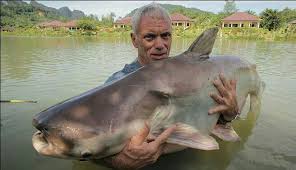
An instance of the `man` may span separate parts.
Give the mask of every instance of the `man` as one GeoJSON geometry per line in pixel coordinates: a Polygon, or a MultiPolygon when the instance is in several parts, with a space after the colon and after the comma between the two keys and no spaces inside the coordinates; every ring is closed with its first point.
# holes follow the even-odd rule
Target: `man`
{"type": "MultiPolygon", "coordinates": [[[[117,80],[134,71],[148,64],[152,61],[164,59],[168,58],[172,40],[172,28],[171,20],[167,11],[154,2],[137,10],[132,19],[132,30],[131,37],[134,47],[138,49],[138,58],[130,64],[125,65],[123,69],[113,74],[106,82],[107,83],[117,80]]],[[[160,155],[171,150],[180,150],[185,148],[179,148],[171,144],[165,144],[165,141],[174,130],[176,126],[173,126],[167,129],[158,137],[152,141],[148,138],[149,130],[148,125],[146,128],[142,129],[140,133],[132,137],[130,141],[120,153],[110,158],[104,159],[115,168],[124,169],[137,169],[143,167],[156,161],[160,155]]],[[[236,98],[236,81],[227,81],[222,74],[220,76],[221,81],[217,80],[213,82],[220,94],[209,94],[219,105],[209,110],[209,114],[219,113],[223,116],[218,120],[222,123],[231,121],[238,113],[238,108],[236,98]]]]}

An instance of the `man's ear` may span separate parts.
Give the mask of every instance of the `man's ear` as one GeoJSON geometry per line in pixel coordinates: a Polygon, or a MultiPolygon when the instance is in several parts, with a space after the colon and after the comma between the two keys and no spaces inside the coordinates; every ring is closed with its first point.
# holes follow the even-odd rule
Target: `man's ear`
{"type": "Polygon", "coordinates": [[[130,34],[133,45],[135,48],[138,48],[138,44],[136,35],[134,34],[136,33],[132,33],[130,34]]]}

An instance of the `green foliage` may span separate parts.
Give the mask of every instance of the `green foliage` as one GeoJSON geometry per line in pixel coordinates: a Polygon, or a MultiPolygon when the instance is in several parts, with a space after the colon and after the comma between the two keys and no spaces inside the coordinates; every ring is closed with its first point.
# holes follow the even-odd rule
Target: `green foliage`
{"type": "Polygon", "coordinates": [[[91,18],[86,17],[82,19],[77,22],[77,26],[82,29],[85,30],[90,30],[88,31],[96,30],[97,21],[91,18]]]}
{"type": "Polygon", "coordinates": [[[238,11],[238,8],[237,10],[236,5],[234,1],[229,0],[227,1],[226,2],[224,6],[223,13],[227,15],[229,15],[233,13],[238,11]]]}
{"type": "MultiPolygon", "coordinates": [[[[84,36],[86,35],[99,37],[106,36],[110,37],[119,36],[124,36],[129,37],[131,29],[130,27],[122,28],[113,28],[115,14],[111,12],[111,13],[104,15],[99,19],[98,16],[92,14],[86,17],[80,18],[77,23],[81,30],[54,29],[48,28],[44,29],[40,29],[35,26],[38,23],[50,20],[59,20],[65,22],[71,18],[64,16],[66,15],[70,16],[70,12],[68,8],[61,8],[58,10],[54,8],[47,7],[32,0],[30,4],[20,1],[4,1],[8,3],[1,2],[1,12],[1,20],[0,25],[5,32],[2,34],[7,34],[37,36],[84,36]]],[[[296,27],[292,25],[288,25],[289,22],[296,19],[296,10],[294,9],[286,8],[281,11],[267,9],[261,13],[263,28],[224,28],[220,30],[219,36],[225,38],[263,39],[273,40],[282,39],[291,39],[296,40],[296,27]]],[[[224,7],[224,10],[217,14],[200,10],[195,8],[187,8],[181,5],[161,4],[161,6],[168,10],[171,13],[180,13],[192,19],[193,23],[188,29],[184,30],[183,27],[174,27],[173,32],[174,36],[191,37],[195,37],[207,28],[215,26],[221,26],[221,20],[237,10],[234,1],[227,1],[224,7]]],[[[247,12],[254,15],[255,11],[248,10],[247,12]]],[[[78,17],[84,14],[76,11],[78,17]]],[[[130,16],[136,11],[134,10],[128,15],[130,16]]]]}
{"type": "MultiPolygon", "coordinates": [[[[201,9],[193,8],[187,8],[183,6],[179,5],[165,4],[158,4],[165,9],[171,14],[177,12],[187,16],[193,19],[197,17],[197,16],[201,14],[210,15],[215,15],[214,13],[200,10],[201,9]]],[[[138,8],[135,9],[125,16],[128,17],[126,16],[131,16],[135,13],[138,8]]]]}
{"type": "Polygon", "coordinates": [[[290,22],[294,20],[296,20],[296,9],[292,9],[286,8],[281,11],[279,11],[279,15],[281,19],[283,25],[285,25],[290,22]]]}
{"type": "Polygon", "coordinates": [[[278,29],[280,26],[281,22],[278,11],[276,10],[270,9],[266,9],[260,14],[261,20],[262,18],[261,25],[262,27],[268,29],[269,31],[278,29]]]}
{"type": "Polygon", "coordinates": [[[101,23],[99,24],[106,26],[110,26],[108,27],[112,26],[111,27],[113,26],[115,16],[116,16],[114,12],[109,13],[111,14],[102,15],[101,19],[101,23]]]}
{"type": "MultiPolygon", "coordinates": [[[[6,26],[20,27],[22,28],[27,27],[31,27],[37,24],[38,23],[49,20],[57,20],[64,21],[72,19],[66,15],[72,16],[72,12],[68,10],[69,11],[65,11],[69,8],[62,8],[58,10],[54,8],[47,7],[34,1],[32,1],[29,3],[24,2],[20,0],[10,0],[8,1],[1,1],[1,9],[0,13],[1,17],[0,25],[1,27],[6,26]],[[68,12],[67,13],[63,15],[64,11],[68,12]]],[[[73,11],[73,13],[79,17],[80,16],[84,16],[84,13],[81,13],[81,11],[73,11]]]]}
{"type": "Polygon", "coordinates": [[[248,10],[244,12],[248,12],[246,13],[253,15],[256,15],[256,12],[251,10],[248,10]]]}

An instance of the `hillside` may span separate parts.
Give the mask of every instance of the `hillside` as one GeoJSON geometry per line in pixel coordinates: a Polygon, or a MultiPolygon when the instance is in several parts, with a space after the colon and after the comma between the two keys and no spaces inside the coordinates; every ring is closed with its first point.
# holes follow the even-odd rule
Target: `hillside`
{"type": "Polygon", "coordinates": [[[86,16],[82,11],[76,10],[71,11],[68,7],[64,7],[57,9],[50,7],[48,7],[42,4],[35,1],[36,0],[31,0],[30,3],[25,2],[20,0],[18,1],[3,1],[1,0],[1,12],[0,10],[1,17],[1,21],[0,25],[3,26],[24,27],[31,26],[35,25],[35,24],[43,21],[52,20],[66,20],[79,19],[86,16]]]}
{"type": "MultiPolygon", "coordinates": [[[[181,5],[164,4],[160,4],[160,6],[161,6],[167,10],[170,14],[175,13],[180,13],[189,17],[193,19],[197,18],[197,17],[202,15],[202,16],[206,15],[210,16],[214,16],[215,14],[211,12],[204,11],[196,8],[187,8],[181,5]]],[[[138,8],[136,8],[128,14],[125,16],[132,16],[138,8]]]]}

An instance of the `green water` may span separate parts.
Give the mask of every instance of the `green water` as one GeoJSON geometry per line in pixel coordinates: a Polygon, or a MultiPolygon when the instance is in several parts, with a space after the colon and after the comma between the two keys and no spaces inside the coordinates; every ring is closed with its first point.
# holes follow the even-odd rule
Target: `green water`
{"type": "MultiPolygon", "coordinates": [[[[117,38],[109,39],[75,38],[51,38],[29,37],[1,37],[1,100],[10,99],[25,99],[38,101],[38,103],[21,103],[17,104],[1,103],[1,170],[35,169],[50,170],[78,170],[107,169],[100,165],[72,160],[65,160],[41,156],[32,148],[31,139],[34,129],[31,124],[32,116],[44,109],[70,97],[77,95],[101,84],[114,72],[122,68],[126,63],[130,63],[136,56],[136,51],[128,39],[117,38]]],[[[242,142],[234,143],[219,141],[220,150],[214,151],[201,151],[189,149],[181,152],[164,156],[155,164],[145,169],[175,169],[186,170],[205,169],[209,170],[224,169],[234,170],[239,169],[296,169],[296,114],[294,106],[296,102],[296,42],[278,42],[231,40],[217,40],[212,54],[221,55],[235,55],[257,64],[257,70],[266,84],[265,90],[262,101],[261,113],[256,123],[244,113],[243,118],[234,122],[235,129],[242,138],[242,142]]],[[[175,55],[187,49],[193,39],[174,39],[171,55],[175,55]]]]}

